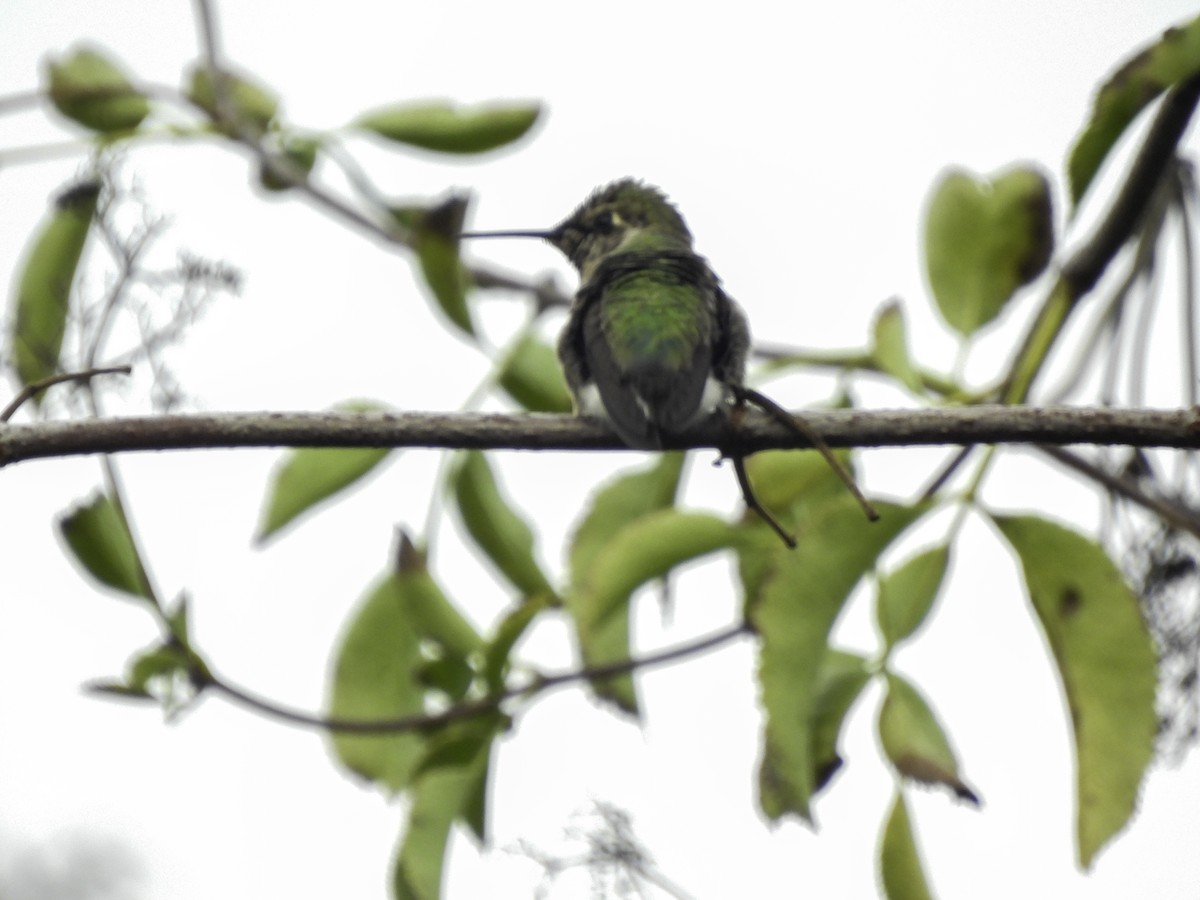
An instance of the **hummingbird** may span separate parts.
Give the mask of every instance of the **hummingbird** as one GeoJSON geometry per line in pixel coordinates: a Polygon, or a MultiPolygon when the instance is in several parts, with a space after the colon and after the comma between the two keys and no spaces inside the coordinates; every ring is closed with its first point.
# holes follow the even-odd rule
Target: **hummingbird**
{"type": "Polygon", "coordinates": [[[729,407],[742,391],[749,340],[748,322],[740,306],[727,295],[706,260],[694,251],[692,235],[678,210],[659,189],[630,178],[599,188],[560,224],[546,231],[466,232],[463,237],[528,237],[544,239],[564,254],[578,272],[581,281],[556,350],[578,414],[607,421],[626,445],[635,449],[662,449],[665,441],[729,407]]]}

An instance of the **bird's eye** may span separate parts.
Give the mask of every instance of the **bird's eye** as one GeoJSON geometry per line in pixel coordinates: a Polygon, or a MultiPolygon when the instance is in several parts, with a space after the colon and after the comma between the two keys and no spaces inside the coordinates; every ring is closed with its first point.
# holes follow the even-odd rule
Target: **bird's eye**
{"type": "Polygon", "coordinates": [[[598,214],[593,221],[593,226],[596,231],[606,234],[612,232],[615,228],[619,220],[617,216],[611,211],[605,211],[598,214]]]}

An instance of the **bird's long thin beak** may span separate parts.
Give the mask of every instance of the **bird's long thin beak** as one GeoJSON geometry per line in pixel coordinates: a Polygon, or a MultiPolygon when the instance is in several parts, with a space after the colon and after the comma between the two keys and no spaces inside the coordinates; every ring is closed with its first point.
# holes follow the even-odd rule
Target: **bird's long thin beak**
{"type": "Polygon", "coordinates": [[[530,238],[550,240],[554,237],[556,231],[536,230],[513,230],[511,231],[489,231],[463,232],[460,236],[465,239],[470,238],[530,238]]]}

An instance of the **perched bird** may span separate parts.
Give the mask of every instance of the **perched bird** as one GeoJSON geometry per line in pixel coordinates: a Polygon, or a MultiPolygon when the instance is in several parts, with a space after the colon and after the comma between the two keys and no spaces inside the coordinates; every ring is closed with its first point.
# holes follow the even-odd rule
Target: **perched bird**
{"type": "Polygon", "coordinates": [[[565,220],[550,231],[468,232],[463,237],[539,237],[561,250],[580,273],[581,283],[558,345],[558,355],[579,414],[606,419],[629,447],[658,450],[666,440],[727,406],[743,382],[749,335],[744,312],[725,292],[704,258],[693,252],[691,232],[675,207],[658,189],[627,178],[597,190],[565,220]]]}

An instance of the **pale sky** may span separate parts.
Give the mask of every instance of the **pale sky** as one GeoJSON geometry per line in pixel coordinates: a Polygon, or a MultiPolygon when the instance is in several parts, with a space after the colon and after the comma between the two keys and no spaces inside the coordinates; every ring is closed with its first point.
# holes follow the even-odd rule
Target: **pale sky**
{"type": "MultiPolygon", "coordinates": [[[[226,54],[280,91],[288,120],[314,128],[336,127],[371,106],[419,97],[543,99],[549,111],[534,135],[512,152],[454,161],[351,144],[386,192],[424,198],[457,186],[474,192],[473,224],[485,228],[550,226],[599,184],[632,174],[666,189],[760,338],[818,349],[863,346],[880,305],[901,296],[923,363],[948,370],[956,344],[931,311],[918,254],[921,212],[934,177],[948,164],[985,172],[1032,160],[1050,173],[1063,221],[1063,160],[1101,78],[1133,49],[1196,12],[1188,2],[1009,2],[816,5],[610,2],[598,7],[535,2],[345,3],[220,4],[226,54]]],[[[0,638],[0,891],[6,900],[69,897],[53,880],[62,860],[123,846],[140,892],[92,897],[383,897],[402,810],[341,775],[319,736],[274,724],[212,698],[170,726],[153,710],[83,697],[81,683],[115,675],[156,632],[140,609],[98,591],[65,561],[53,519],[101,483],[95,460],[29,462],[0,472],[0,545],[6,574],[0,638]]],[[[540,699],[500,745],[492,791],[493,852],[482,854],[459,835],[449,857],[445,897],[529,896],[540,872],[510,849],[520,838],[554,851],[571,816],[599,798],[626,808],[662,871],[696,898],[875,896],[877,840],[893,786],[872,736],[877,691],[863,697],[845,733],[846,768],[815,804],[820,830],[764,824],[753,798],[760,732],[751,647],[744,644],[643,677],[644,725],[639,729],[598,708],[576,689],[540,699]]],[[[985,808],[978,812],[932,790],[913,791],[910,810],[934,889],[942,897],[1195,898],[1200,887],[1200,766],[1151,770],[1138,816],[1085,876],[1074,868],[1072,747],[1058,684],[1010,558],[988,525],[973,520],[956,546],[952,576],[928,628],[895,661],[930,697],[985,808]]],[[[488,369],[483,357],[440,326],[404,262],[297,201],[252,195],[245,158],[210,145],[157,146],[128,156],[154,206],[175,220],[162,252],[168,264],[178,247],[229,261],[247,273],[244,294],[213,307],[172,360],[196,407],[207,410],[316,409],[361,396],[404,409],[455,409],[488,369]]],[[[150,563],[168,595],[191,595],[198,642],[221,673],[278,701],[319,710],[330,651],[352,606],[386,565],[394,525],[423,528],[438,455],[406,451],[366,487],[260,550],[250,544],[276,451],[125,456],[121,461],[150,563]]],[[[144,79],[176,84],[197,51],[190,3],[4,0],[0,95],[34,88],[43,57],[85,38],[107,47],[144,79]]],[[[636,455],[499,455],[505,488],[539,526],[541,560],[561,575],[566,535],[587,495],[608,473],[638,464],[636,455]]],[[[674,582],[675,618],[665,627],[649,591],[637,601],[638,646],[656,648],[723,627],[739,609],[725,560],[687,571],[674,582]]],[[[984,495],[998,510],[1036,510],[1093,529],[1101,507],[1090,489],[1028,454],[1005,452],[984,495]]],[[[7,286],[29,232],[78,160],[0,168],[0,282],[7,286]]],[[[479,626],[489,627],[512,598],[468,552],[450,515],[436,529],[435,571],[479,626]]],[[[865,486],[878,496],[909,497],[946,454],[943,450],[889,451],[864,456],[865,486]]],[[[514,242],[472,248],[478,259],[575,284],[566,264],[544,245],[514,242]]],[[[1001,363],[1038,299],[1034,289],[982,340],[967,372],[982,381],[1001,363]]],[[[739,504],[732,476],[699,453],[687,503],[725,513],[739,504]]],[[[546,626],[525,645],[526,657],[551,670],[572,665],[566,628],[546,626]]],[[[36,114],[0,118],[0,150],[63,137],[36,114]]],[[[853,599],[835,635],[844,645],[872,651],[870,596],[853,599]]],[[[797,407],[829,397],[832,382],[810,377],[771,384],[777,399],[797,407]]],[[[1156,406],[1179,402],[1173,344],[1149,386],[1156,406]]],[[[516,301],[491,300],[482,320],[498,343],[519,318],[516,301]]],[[[869,407],[902,404],[900,393],[871,385],[858,393],[869,407]]],[[[587,896],[585,877],[563,878],[551,898],[587,896]]],[[[936,519],[901,556],[946,528],[936,519]]],[[[146,410],[137,392],[113,407],[146,410]]]]}

